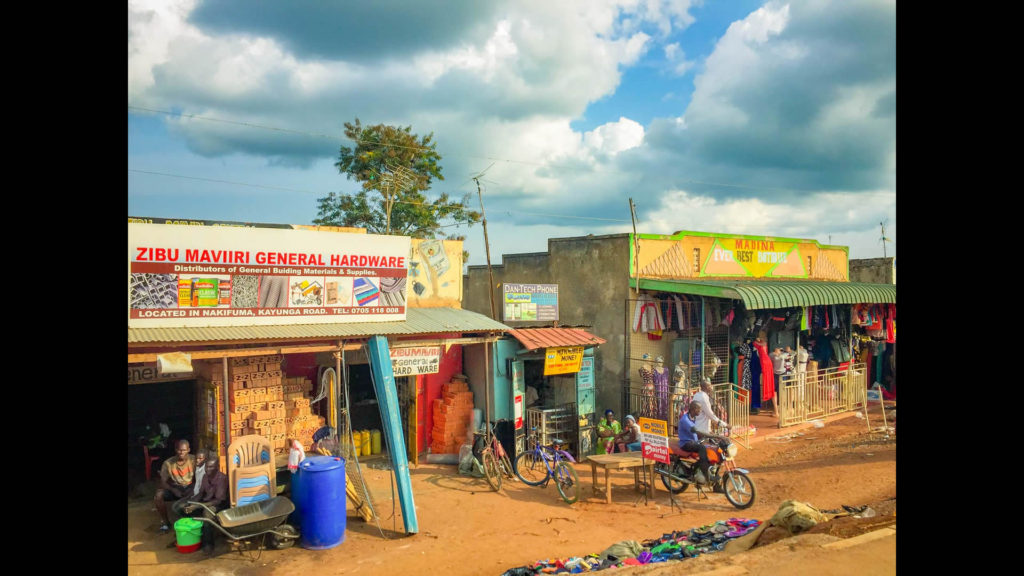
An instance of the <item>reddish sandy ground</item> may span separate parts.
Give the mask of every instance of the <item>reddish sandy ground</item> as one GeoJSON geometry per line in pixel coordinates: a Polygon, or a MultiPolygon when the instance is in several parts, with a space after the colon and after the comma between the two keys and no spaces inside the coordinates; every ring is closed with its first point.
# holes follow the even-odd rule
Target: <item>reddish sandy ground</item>
{"type": "Polygon", "coordinates": [[[149,499],[128,501],[128,573],[133,575],[244,574],[390,574],[501,575],[505,570],[547,558],[561,558],[598,553],[615,542],[628,539],[640,541],[734,517],[768,520],[784,500],[797,499],[825,510],[869,504],[882,509],[878,519],[839,518],[807,534],[764,545],[728,558],[715,553],[677,563],[640,567],[630,572],[660,574],[714,570],[724,573],[771,574],[771,567],[792,566],[796,554],[804,574],[895,574],[895,536],[835,551],[820,545],[895,524],[896,470],[896,442],[879,434],[880,414],[876,409],[870,414],[873,433],[863,420],[847,413],[825,421],[824,427],[760,428],[750,450],[741,448],[737,465],[749,469],[758,489],[754,507],[737,511],[718,493],[697,502],[692,489],[678,497],[683,512],[661,517],[671,512],[668,495],[659,480],[653,501],[638,503],[631,472],[612,472],[612,504],[605,504],[603,491],[593,492],[589,465],[578,465],[583,497],[573,506],[563,503],[553,485],[541,489],[506,480],[501,493],[492,493],[484,480],[459,475],[455,466],[422,464],[411,471],[420,534],[405,537],[398,504],[392,500],[390,472],[362,467],[382,520],[381,527],[365,523],[350,508],[345,541],[333,549],[315,552],[299,548],[263,551],[257,560],[230,550],[222,539],[212,559],[199,553],[184,555],[165,547],[174,535],[159,536],[157,516],[149,499]]]}

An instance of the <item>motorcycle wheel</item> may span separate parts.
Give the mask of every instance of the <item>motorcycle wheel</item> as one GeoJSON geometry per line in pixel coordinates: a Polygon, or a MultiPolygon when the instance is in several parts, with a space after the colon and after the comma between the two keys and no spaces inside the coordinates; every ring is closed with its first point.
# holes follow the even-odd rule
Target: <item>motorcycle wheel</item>
{"type": "Polygon", "coordinates": [[[754,502],[756,492],[754,482],[745,473],[732,471],[724,474],[721,480],[722,486],[727,500],[735,507],[739,509],[746,509],[752,506],[754,502]]]}
{"type": "MultiPolygon", "coordinates": [[[[671,479],[667,476],[661,474],[661,479],[667,490],[674,494],[678,494],[684,492],[689,487],[689,483],[677,480],[671,479]]],[[[677,462],[671,467],[659,463],[658,468],[680,477],[686,476],[688,469],[681,463],[677,462]]]]}

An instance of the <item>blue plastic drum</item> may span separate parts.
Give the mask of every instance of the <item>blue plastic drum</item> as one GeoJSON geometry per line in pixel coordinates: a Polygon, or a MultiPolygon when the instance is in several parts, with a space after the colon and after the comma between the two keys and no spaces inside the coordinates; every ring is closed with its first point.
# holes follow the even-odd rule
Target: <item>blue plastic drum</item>
{"type": "Polygon", "coordinates": [[[300,463],[298,475],[302,477],[298,483],[297,497],[300,514],[301,545],[305,548],[314,550],[327,549],[337,546],[344,541],[347,513],[345,459],[333,456],[318,456],[307,458],[300,463]]]}
{"type": "Polygon", "coordinates": [[[295,509],[289,517],[288,522],[294,526],[301,528],[301,512],[303,504],[302,500],[304,496],[302,486],[302,476],[301,467],[294,473],[288,473],[290,486],[289,489],[290,498],[295,505],[295,509]]]}

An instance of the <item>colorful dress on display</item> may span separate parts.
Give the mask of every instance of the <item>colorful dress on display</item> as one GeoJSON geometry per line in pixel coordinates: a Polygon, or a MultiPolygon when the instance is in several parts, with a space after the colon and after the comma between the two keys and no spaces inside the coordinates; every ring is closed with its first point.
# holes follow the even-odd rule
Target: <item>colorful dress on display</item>
{"type": "Polygon", "coordinates": [[[680,362],[673,370],[673,377],[674,383],[672,397],[670,400],[670,422],[674,422],[678,420],[680,412],[686,404],[684,403],[687,393],[687,368],[686,364],[680,362]]]}
{"type": "Polygon", "coordinates": [[[762,383],[761,388],[761,401],[764,402],[773,399],[775,394],[775,379],[772,360],[765,343],[755,341],[753,345],[757,351],[761,366],[762,383]]]}
{"type": "Polygon", "coordinates": [[[667,420],[669,409],[668,395],[669,391],[669,373],[666,367],[655,367],[653,373],[653,379],[657,403],[657,407],[656,418],[664,420],[667,420]]]}
{"type": "Polygon", "coordinates": [[[643,398],[641,408],[641,415],[650,418],[656,418],[657,406],[655,396],[654,375],[654,371],[642,366],[638,369],[644,382],[643,391],[643,398]]]}
{"type": "Polygon", "coordinates": [[[750,369],[751,355],[751,346],[747,343],[742,343],[738,348],[738,354],[744,357],[744,365],[742,370],[740,379],[742,388],[749,390],[752,388],[752,377],[750,369]]]}

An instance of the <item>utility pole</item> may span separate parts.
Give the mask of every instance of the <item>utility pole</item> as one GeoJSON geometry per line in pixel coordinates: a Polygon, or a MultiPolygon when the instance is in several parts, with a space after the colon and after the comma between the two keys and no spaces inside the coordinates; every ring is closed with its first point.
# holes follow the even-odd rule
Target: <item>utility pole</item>
{"type": "Polygon", "coordinates": [[[483,173],[481,173],[471,178],[476,182],[478,191],[478,196],[480,203],[483,228],[485,239],[485,250],[487,262],[488,274],[489,279],[488,290],[490,298],[490,306],[491,316],[493,320],[497,320],[496,315],[494,292],[494,283],[489,250],[489,244],[487,227],[487,223],[479,180],[483,173]]]}
{"type": "Polygon", "coordinates": [[[634,274],[636,286],[635,287],[636,294],[639,295],[638,261],[639,246],[639,242],[636,231],[636,222],[635,205],[632,198],[629,198],[629,203],[631,212],[631,216],[633,228],[634,248],[634,274]]]}
{"type": "Polygon", "coordinates": [[[891,241],[886,237],[885,232],[885,221],[880,222],[881,230],[881,240],[883,247],[883,257],[887,257],[887,255],[885,243],[891,241]]]}

